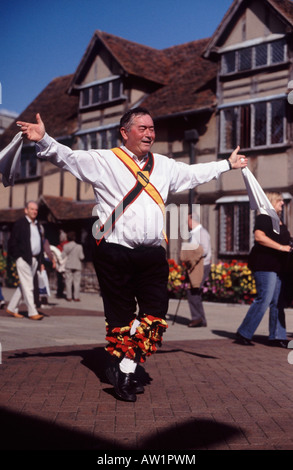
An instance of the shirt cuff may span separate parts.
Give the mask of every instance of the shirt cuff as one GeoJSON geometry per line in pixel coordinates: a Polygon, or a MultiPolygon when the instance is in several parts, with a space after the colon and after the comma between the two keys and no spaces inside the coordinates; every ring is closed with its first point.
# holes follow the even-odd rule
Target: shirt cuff
{"type": "Polygon", "coordinates": [[[221,161],[220,160],[219,164],[221,171],[222,172],[226,172],[230,170],[231,169],[229,163],[227,159],[225,159],[221,161]]]}
{"type": "Polygon", "coordinates": [[[39,152],[43,152],[42,151],[47,149],[49,145],[51,140],[50,136],[46,133],[45,133],[44,137],[39,141],[36,142],[36,146],[37,146],[39,152]]]}

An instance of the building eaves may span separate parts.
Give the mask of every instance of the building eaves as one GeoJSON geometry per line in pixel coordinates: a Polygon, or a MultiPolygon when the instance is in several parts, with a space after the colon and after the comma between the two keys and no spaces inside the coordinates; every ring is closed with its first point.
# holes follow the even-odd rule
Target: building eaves
{"type": "Polygon", "coordinates": [[[293,4],[292,0],[266,0],[280,17],[288,23],[288,25],[292,26],[293,24],[293,4]]]}
{"type": "Polygon", "coordinates": [[[45,205],[51,213],[56,221],[62,222],[63,221],[87,219],[92,217],[92,212],[94,207],[96,203],[93,201],[76,201],[71,198],[67,198],[59,196],[41,195],[40,205],[45,205]]]}
{"type": "Polygon", "coordinates": [[[23,216],[24,216],[24,208],[17,208],[15,209],[0,209],[0,224],[11,224],[23,216]]]}
{"type": "Polygon", "coordinates": [[[97,36],[102,40],[104,44],[127,73],[135,76],[144,78],[160,84],[166,84],[168,81],[168,75],[171,65],[163,50],[156,49],[130,41],[124,39],[101,31],[96,31],[97,36]]]}
{"type": "MultiPolygon", "coordinates": [[[[243,12],[245,8],[249,7],[249,4],[254,0],[234,0],[234,1],[224,16],[221,22],[218,26],[210,40],[203,54],[206,59],[211,59],[218,46],[221,39],[226,33],[228,28],[231,28],[231,24],[235,18],[243,12]]],[[[293,19],[293,4],[292,0],[263,0],[269,7],[273,9],[275,14],[285,23],[290,27],[290,31],[292,31],[293,19]]]]}
{"type": "MultiPolygon", "coordinates": [[[[73,135],[77,128],[78,97],[74,96],[69,96],[67,92],[69,84],[72,79],[72,74],[60,77],[52,80],[48,85],[16,119],[22,121],[35,122],[36,113],[40,113],[46,127],[46,131],[53,137],[57,138],[61,136],[69,136],[73,135]]],[[[19,130],[14,121],[0,137],[0,149],[3,149],[13,138],[19,130]]]]}
{"type": "Polygon", "coordinates": [[[88,46],[86,51],[79,64],[71,82],[69,88],[69,93],[72,93],[76,85],[80,85],[84,76],[84,72],[89,66],[92,61],[99,50],[99,45],[102,45],[114,59],[121,68],[126,76],[132,76],[138,78],[147,80],[160,85],[165,85],[168,81],[168,75],[170,63],[163,51],[152,48],[99,30],[96,30],[88,46]]]}

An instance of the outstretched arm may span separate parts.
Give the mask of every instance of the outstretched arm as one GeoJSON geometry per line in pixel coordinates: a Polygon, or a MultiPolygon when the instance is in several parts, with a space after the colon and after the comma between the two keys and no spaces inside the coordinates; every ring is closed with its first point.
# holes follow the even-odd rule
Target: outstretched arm
{"type": "Polygon", "coordinates": [[[36,142],[41,140],[44,137],[45,133],[45,127],[43,122],[39,113],[36,116],[36,124],[34,123],[29,123],[21,121],[16,121],[18,122],[16,124],[20,127],[23,134],[28,140],[36,142]]]}
{"type": "Polygon", "coordinates": [[[231,154],[228,160],[230,162],[232,169],[246,168],[248,161],[247,157],[245,157],[245,155],[238,154],[239,150],[240,150],[240,146],[237,146],[237,147],[231,154]]]}
{"type": "Polygon", "coordinates": [[[36,156],[41,159],[47,160],[58,167],[68,171],[74,176],[80,180],[91,184],[95,183],[101,173],[102,169],[101,159],[96,157],[99,155],[98,150],[72,150],[69,146],[62,144],[47,134],[44,124],[39,113],[36,116],[36,123],[17,121],[17,123],[20,127],[24,137],[25,137],[36,144],[36,156]]]}

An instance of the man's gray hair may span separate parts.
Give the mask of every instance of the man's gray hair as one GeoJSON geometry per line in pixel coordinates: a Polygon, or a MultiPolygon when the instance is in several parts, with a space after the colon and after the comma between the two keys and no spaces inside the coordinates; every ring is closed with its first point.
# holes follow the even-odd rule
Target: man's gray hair
{"type": "Polygon", "coordinates": [[[35,204],[39,207],[39,205],[37,201],[33,200],[30,200],[25,203],[25,208],[27,209],[30,203],[34,203],[35,204]]]}

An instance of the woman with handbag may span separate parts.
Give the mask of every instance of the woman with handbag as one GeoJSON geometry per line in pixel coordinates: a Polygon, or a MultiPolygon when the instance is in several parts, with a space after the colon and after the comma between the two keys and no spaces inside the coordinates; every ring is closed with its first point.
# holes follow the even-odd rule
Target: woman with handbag
{"type": "Polygon", "coordinates": [[[291,249],[289,244],[290,240],[290,234],[286,226],[281,219],[281,215],[284,202],[281,194],[277,192],[266,193],[269,200],[276,211],[280,218],[280,234],[274,232],[271,217],[264,214],[259,214],[256,218],[254,231],[255,243],[250,253],[248,265],[253,273],[256,282],[257,296],[248,311],[244,319],[237,332],[237,342],[246,345],[253,345],[251,340],[267,309],[269,308],[269,340],[268,344],[272,346],[287,347],[287,339],[284,309],[280,301],[280,295],[282,284],[282,274],[286,264],[288,253],[291,249]]]}

